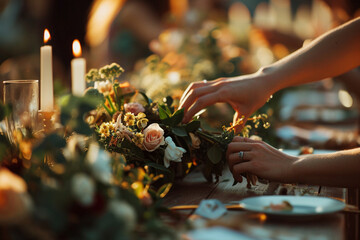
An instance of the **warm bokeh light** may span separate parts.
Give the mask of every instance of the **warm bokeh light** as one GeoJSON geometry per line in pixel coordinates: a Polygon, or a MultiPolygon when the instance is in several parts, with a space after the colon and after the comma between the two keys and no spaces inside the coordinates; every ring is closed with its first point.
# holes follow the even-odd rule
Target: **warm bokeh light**
{"type": "Polygon", "coordinates": [[[264,214],[260,214],[259,217],[260,222],[265,222],[267,220],[267,216],[264,214]]]}
{"type": "Polygon", "coordinates": [[[82,53],[81,46],[79,40],[75,39],[73,42],[72,47],[72,49],[74,57],[81,57],[82,53]]]}
{"type": "Polygon", "coordinates": [[[5,168],[0,168],[0,190],[8,190],[10,189],[17,192],[25,192],[27,189],[26,182],[21,178],[17,175],[12,173],[12,172],[5,168]]]}
{"type": "Polygon", "coordinates": [[[115,18],[121,9],[126,0],[95,0],[93,4],[92,9],[89,15],[89,20],[87,25],[86,36],[86,40],[90,47],[94,47],[100,45],[108,36],[110,29],[112,23],[115,18]]]}
{"type": "Polygon", "coordinates": [[[46,44],[51,38],[51,37],[50,33],[48,29],[45,29],[44,32],[44,44],[46,44]]]}
{"type": "Polygon", "coordinates": [[[349,93],[345,90],[339,90],[338,95],[338,96],[340,102],[344,107],[348,108],[352,107],[353,103],[353,99],[349,93]]]}
{"type": "Polygon", "coordinates": [[[179,20],[183,18],[188,9],[189,5],[188,0],[170,0],[169,3],[170,7],[170,11],[173,16],[175,16],[175,18],[179,20]]]}

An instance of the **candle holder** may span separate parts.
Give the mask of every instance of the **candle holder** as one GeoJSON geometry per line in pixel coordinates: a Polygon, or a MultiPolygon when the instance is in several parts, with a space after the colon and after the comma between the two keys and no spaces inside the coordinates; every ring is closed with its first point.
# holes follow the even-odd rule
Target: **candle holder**
{"type": "Polygon", "coordinates": [[[46,133],[52,132],[55,128],[57,120],[57,118],[56,111],[47,111],[39,110],[38,113],[38,125],[39,123],[38,129],[46,133]]]}

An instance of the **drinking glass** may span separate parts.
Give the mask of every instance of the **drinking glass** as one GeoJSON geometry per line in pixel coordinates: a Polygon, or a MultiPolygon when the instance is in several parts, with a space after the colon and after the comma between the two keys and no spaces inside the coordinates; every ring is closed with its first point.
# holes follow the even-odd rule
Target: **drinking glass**
{"type": "Polygon", "coordinates": [[[12,108],[11,114],[5,119],[5,125],[8,136],[12,139],[12,136],[15,130],[25,128],[35,129],[37,120],[37,116],[39,107],[39,91],[38,80],[8,80],[3,82],[4,84],[4,104],[11,104],[12,108]]]}

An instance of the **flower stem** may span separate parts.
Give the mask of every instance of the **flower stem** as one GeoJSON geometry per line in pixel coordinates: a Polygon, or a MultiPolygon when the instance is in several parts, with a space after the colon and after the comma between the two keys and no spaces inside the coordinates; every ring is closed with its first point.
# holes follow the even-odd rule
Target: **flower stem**
{"type": "Polygon", "coordinates": [[[116,112],[116,110],[109,95],[106,96],[106,97],[108,101],[111,108],[111,110],[112,114],[111,115],[116,112]]]}
{"type": "Polygon", "coordinates": [[[105,109],[110,115],[111,117],[113,115],[112,111],[104,104],[106,103],[103,103],[103,106],[105,109]]]}

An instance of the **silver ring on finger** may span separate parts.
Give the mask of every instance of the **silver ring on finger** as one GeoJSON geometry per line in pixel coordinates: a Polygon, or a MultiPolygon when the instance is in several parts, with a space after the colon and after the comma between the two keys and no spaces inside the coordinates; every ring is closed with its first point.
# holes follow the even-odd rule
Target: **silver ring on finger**
{"type": "Polygon", "coordinates": [[[245,160],[244,159],[244,152],[242,151],[241,150],[238,154],[241,161],[245,160]]]}

